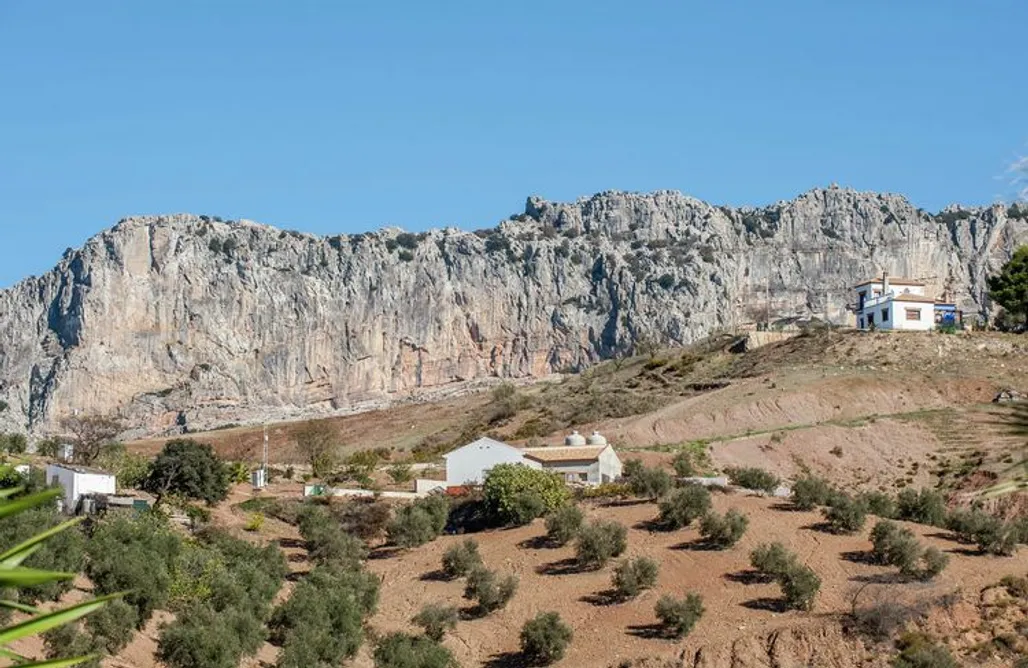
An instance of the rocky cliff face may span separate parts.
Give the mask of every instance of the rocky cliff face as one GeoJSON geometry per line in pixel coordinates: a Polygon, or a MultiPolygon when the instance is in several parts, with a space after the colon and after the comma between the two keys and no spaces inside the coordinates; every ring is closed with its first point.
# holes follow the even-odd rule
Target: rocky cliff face
{"type": "Polygon", "coordinates": [[[488,377],[529,377],[579,367],[630,349],[643,337],[682,343],[762,317],[768,305],[775,316],[819,316],[846,323],[852,284],[881,272],[925,279],[938,294],[945,289],[970,312],[981,310],[986,279],[1028,235],[1028,210],[1013,208],[950,209],[932,216],[899,197],[830,188],[761,209],[728,209],[666,191],[643,195],[611,192],[563,205],[530,198],[523,214],[484,231],[439,230],[415,235],[396,230],[323,238],[250,223],[183,215],[129,218],[70,253],[50,272],[0,292],[0,408],[0,430],[47,432],[72,411],[120,414],[141,431],[155,433],[334,412],[407,397],[488,377]]]}

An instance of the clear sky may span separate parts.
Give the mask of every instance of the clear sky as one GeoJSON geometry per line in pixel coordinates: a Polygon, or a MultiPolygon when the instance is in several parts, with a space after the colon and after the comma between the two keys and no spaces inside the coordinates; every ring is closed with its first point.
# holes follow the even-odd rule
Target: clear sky
{"type": "Polygon", "coordinates": [[[130,214],[185,212],[240,217],[315,233],[357,232],[390,224],[416,230],[439,226],[484,227],[521,210],[528,194],[564,201],[608,189],[648,191],[670,187],[719,204],[765,204],[829,183],[902,193],[931,211],[956,201],[980,205],[1005,196],[1004,169],[1027,150],[1026,0],[642,0],[452,1],[176,0],[170,3],[127,0],[0,0],[0,287],[50,268],[62,252],[130,214]]]}

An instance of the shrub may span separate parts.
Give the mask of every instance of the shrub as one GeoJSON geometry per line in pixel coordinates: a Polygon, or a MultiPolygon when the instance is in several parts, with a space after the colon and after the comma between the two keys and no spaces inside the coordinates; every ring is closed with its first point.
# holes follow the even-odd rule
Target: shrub
{"type": "Polygon", "coordinates": [[[672,461],[672,465],[677,476],[680,477],[691,477],[697,474],[692,459],[691,453],[685,449],[676,454],[672,461]]]}
{"type": "Polygon", "coordinates": [[[622,474],[623,477],[629,479],[641,472],[645,468],[641,460],[634,458],[625,461],[623,465],[622,474]]]}
{"type": "Polygon", "coordinates": [[[897,498],[896,518],[933,526],[944,526],[947,514],[945,500],[941,494],[933,490],[925,489],[918,491],[909,488],[901,491],[897,498]]]}
{"type": "Polygon", "coordinates": [[[530,661],[538,665],[549,665],[563,658],[567,647],[573,639],[573,630],[562,621],[558,613],[554,612],[541,612],[534,618],[525,623],[520,634],[522,653],[530,661]]]}
{"type": "Polygon", "coordinates": [[[581,528],[576,543],[576,561],[581,568],[592,569],[602,568],[610,559],[621,555],[627,547],[627,531],[625,527],[617,522],[601,520],[596,520],[581,528]]]}
{"type": "Polygon", "coordinates": [[[954,532],[962,541],[976,544],[981,552],[1008,556],[1015,553],[1020,531],[1019,527],[1001,520],[979,509],[966,510],[958,509],[949,514],[946,521],[946,528],[954,532]]]}
{"type": "MultiPolygon", "coordinates": [[[[85,562],[85,538],[78,528],[74,527],[51,536],[23,562],[23,566],[47,571],[68,572],[80,572],[85,562]]],[[[66,518],[60,515],[53,503],[22,511],[0,521],[0,544],[7,548],[13,547],[33,537],[62,523],[66,518]]],[[[72,582],[64,580],[55,580],[18,589],[18,601],[24,604],[34,604],[42,600],[56,600],[71,589],[72,582]]],[[[18,478],[17,485],[22,483],[20,474],[14,473],[18,478]]]]}
{"type": "Polygon", "coordinates": [[[780,479],[771,473],[763,469],[752,467],[729,467],[725,472],[732,484],[747,489],[766,492],[767,494],[773,493],[780,483],[780,479]]]}
{"type": "Polygon", "coordinates": [[[387,471],[394,483],[400,484],[409,482],[413,477],[413,470],[410,464],[404,463],[397,463],[390,466],[387,471]]]}
{"type": "Polygon", "coordinates": [[[251,532],[259,532],[264,524],[265,516],[261,513],[253,513],[244,527],[244,530],[251,532]]]}
{"type": "Polygon", "coordinates": [[[442,560],[442,571],[451,579],[465,576],[473,570],[483,565],[482,559],[479,553],[477,541],[469,538],[462,542],[452,546],[445,551],[442,560]]]}
{"type": "Polygon", "coordinates": [[[157,513],[148,512],[132,517],[123,515],[107,517],[97,523],[86,546],[88,557],[86,573],[92,581],[98,594],[111,594],[128,591],[123,600],[137,609],[140,624],[144,624],[156,609],[163,607],[168,600],[173,567],[182,549],[182,540],[164,517],[157,513]]]}
{"type": "Polygon", "coordinates": [[[629,486],[635,496],[652,500],[660,497],[667,493],[673,486],[673,480],[667,472],[659,468],[647,468],[643,467],[629,478],[629,486]]]}
{"type": "Polygon", "coordinates": [[[278,664],[280,668],[302,668],[321,665],[338,665],[345,659],[355,655],[363,640],[363,619],[374,612],[377,603],[379,582],[376,577],[361,571],[339,572],[323,567],[316,567],[297,584],[291,596],[276,608],[268,623],[271,641],[283,647],[278,664]]]}
{"type": "Polygon", "coordinates": [[[394,632],[379,640],[373,653],[374,668],[455,668],[457,664],[450,651],[441,645],[427,637],[412,636],[401,632],[394,632]]]}
{"type": "Polygon", "coordinates": [[[367,546],[359,539],[345,532],[339,524],[323,506],[309,505],[301,512],[298,525],[300,534],[306,543],[309,557],[318,564],[325,564],[331,562],[343,564],[347,567],[354,567],[367,556],[367,546]]]}
{"type": "Polygon", "coordinates": [[[145,490],[155,495],[158,503],[168,494],[175,494],[190,499],[200,500],[212,505],[227,498],[229,483],[229,472],[227,466],[215,453],[211,445],[197,442],[189,439],[177,439],[167,442],[161,452],[153,462],[149,475],[144,485],[145,490]]]}
{"type": "Polygon", "coordinates": [[[131,640],[138,624],[138,614],[135,608],[121,600],[114,600],[96,612],[86,617],[84,625],[89,634],[97,645],[108,654],[114,655],[121,651],[131,640]]]}
{"type": "Polygon", "coordinates": [[[512,524],[518,526],[528,525],[534,520],[542,515],[546,510],[545,503],[540,495],[536,492],[532,490],[526,490],[516,494],[513,498],[510,508],[510,514],[507,520],[512,524]]]}
{"type": "Polygon", "coordinates": [[[823,515],[834,532],[842,534],[852,534],[861,530],[866,520],[867,509],[861,502],[845,494],[837,494],[831,500],[831,505],[823,510],[823,515]]]}
{"type": "Polygon", "coordinates": [[[748,526],[748,517],[731,508],[723,517],[713,512],[709,512],[701,518],[699,532],[705,542],[719,549],[724,549],[734,546],[744,534],[748,526]]]}
{"type": "Polygon", "coordinates": [[[762,544],[753,549],[750,554],[750,562],[752,567],[759,572],[775,579],[797,565],[797,559],[795,555],[787,550],[781,543],[776,542],[769,544],[762,544]]]}
{"type": "Polygon", "coordinates": [[[577,506],[569,504],[551,513],[546,519],[547,536],[550,543],[556,546],[564,546],[576,537],[584,522],[584,514],[577,506]]]}
{"type": "Polygon", "coordinates": [[[872,557],[878,564],[898,566],[901,571],[908,572],[914,568],[920,553],[920,548],[912,532],[908,529],[900,527],[892,521],[882,520],[875,525],[871,532],[872,550],[872,557]]]}
{"type": "Polygon", "coordinates": [[[800,565],[793,565],[777,577],[779,584],[788,607],[800,610],[812,610],[815,598],[820,588],[821,582],[820,578],[808,567],[800,565]]]}
{"type": "Polygon", "coordinates": [[[857,498],[866,506],[869,513],[883,519],[892,519],[896,517],[897,512],[896,503],[892,496],[882,492],[873,491],[860,493],[857,498]]]}
{"type": "Polygon", "coordinates": [[[436,603],[431,603],[423,606],[419,613],[413,617],[412,622],[424,629],[425,635],[434,641],[440,642],[447,632],[455,629],[458,619],[458,613],[456,607],[443,605],[436,603]]]}
{"type": "Polygon", "coordinates": [[[430,496],[402,507],[397,510],[394,518],[387,527],[387,534],[390,542],[400,547],[408,548],[420,546],[433,540],[441,534],[445,528],[449,512],[448,502],[445,498],[437,496],[430,496]]]}
{"type": "Polygon", "coordinates": [[[612,576],[612,584],[617,596],[621,600],[626,600],[634,598],[640,594],[642,590],[650,589],[655,586],[659,570],[658,564],[654,560],[644,557],[622,561],[615,569],[612,576]]]}
{"type": "Polygon", "coordinates": [[[672,530],[684,527],[705,514],[710,508],[711,503],[709,491],[704,486],[690,484],[674,491],[659,502],[659,522],[664,528],[672,530]]]}
{"type": "Polygon", "coordinates": [[[934,546],[930,546],[922,553],[921,558],[923,566],[917,575],[920,579],[927,580],[932,579],[945,569],[949,561],[949,557],[934,546]]]}
{"type": "Polygon", "coordinates": [[[500,522],[511,523],[519,518],[519,505],[523,500],[522,492],[534,492],[542,501],[544,509],[551,512],[566,504],[570,498],[570,493],[565,484],[556,474],[518,464],[499,464],[491,469],[487,475],[483,487],[484,498],[490,509],[500,522]]]}
{"type": "Polygon", "coordinates": [[[822,478],[814,476],[807,476],[796,480],[792,487],[791,494],[791,502],[798,510],[812,510],[818,506],[827,505],[832,496],[833,490],[829,483],[822,478]]]}
{"type": "Polygon", "coordinates": [[[392,510],[389,503],[381,500],[355,498],[344,504],[333,506],[333,512],[344,530],[366,541],[383,535],[392,517],[392,510]]]}
{"type": "Polygon", "coordinates": [[[464,598],[475,601],[481,614],[487,614],[505,607],[513,597],[517,590],[518,584],[518,578],[513,575],[507,575],[501,579],[497,577],[496,573],[480,566],[469,573],[465,587],[464,598]]]}
{"type": "Polygon", "coordinates": [[[902,651],[893,661],[894,668],[958,668],[959,665],[947,649],[934,643],[930,638],[918,633],[906,633],[897,642],[897,647],[902,651]]]}
{"type": "Polygon", "coordinates": [[[235,609],[219,612],[203,605],[193,607],[162,630],[158,643],[157,657],[170,668],[193,668],[197,666],[208,668],[236,668],[242,656],[256,653],[265,638],[261,622],[249,611],[235,609]]]}
{"type": "Polygon", "coordinates": [[[677,599],[669,595],[662,595],[655,605],[655,614],[669,635],[675,638],[682,638],[688,635],[705,612],[702,599],[698,594],[690,593],[682,599],[677,599]]]}

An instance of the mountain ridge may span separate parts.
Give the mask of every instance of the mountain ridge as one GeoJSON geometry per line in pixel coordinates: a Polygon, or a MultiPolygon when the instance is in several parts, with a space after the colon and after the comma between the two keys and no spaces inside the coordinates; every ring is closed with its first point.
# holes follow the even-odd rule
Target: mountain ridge
{"type": "Polygon", "coordinates": [[[668,189],[645,194],[607,191],[566,204],[529,196],[524,212],[489,228],[469,232],[448,226],[414,234],[393,227],[357,234],[319,236],[248,221],[223,222],[216,217],[181,214],[128,217],[65,254],[51,271],[0,290],[0,400],[9,407],[0,413],[0,430],[51,433],[61,417],[74,411],[118,413],[141,435],[207,428],[227,423],[328,414],[383,403],[484,379],[541,377],[631,351],[642,338],[682,344],[754,319],[769,308],[774,315],[844,320],[851,285],[881,271],[927,279],[933,290],[949,290],[966,310],[988,312],[984,281],[1028,235],[1028,209],[998,205],[970,208],[954,205],[932,215],[898,195],[861,192],[831,186],[760,208],[716,206],[668,189]]]}

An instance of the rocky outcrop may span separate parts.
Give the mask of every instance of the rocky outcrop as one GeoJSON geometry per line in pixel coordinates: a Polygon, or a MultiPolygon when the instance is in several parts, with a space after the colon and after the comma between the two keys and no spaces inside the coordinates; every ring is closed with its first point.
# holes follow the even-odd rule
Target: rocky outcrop
{"type": "Polygon", "coordinates": [[[982,310],[985,280],[1028,235],[1028,211],[1015,208],[950,209],[931,216],[900,197],[829,188],[758,210],[716,207],[672,191],[638,194],[607,192],[566,205],[530,198],[524,213],[487,230],[466,233],[452,228],[413,235],[396,230],[323,238],[252,223],[185,215],[128,218],[65,256],[51,272],[0,292],[0,403],[0,430],[46,432],[71,412],[120,413],[142,432],[156,433],[344,411],[446,389],[489,377],[532,377],[582,367],[633,348],[641,337],[679,344],[759,318],[768,307],[777,316],[818,316],[844,323],[853,283],[881,272],[923,278],[938,292],[946,290],[970,312],[982,310]]]}

